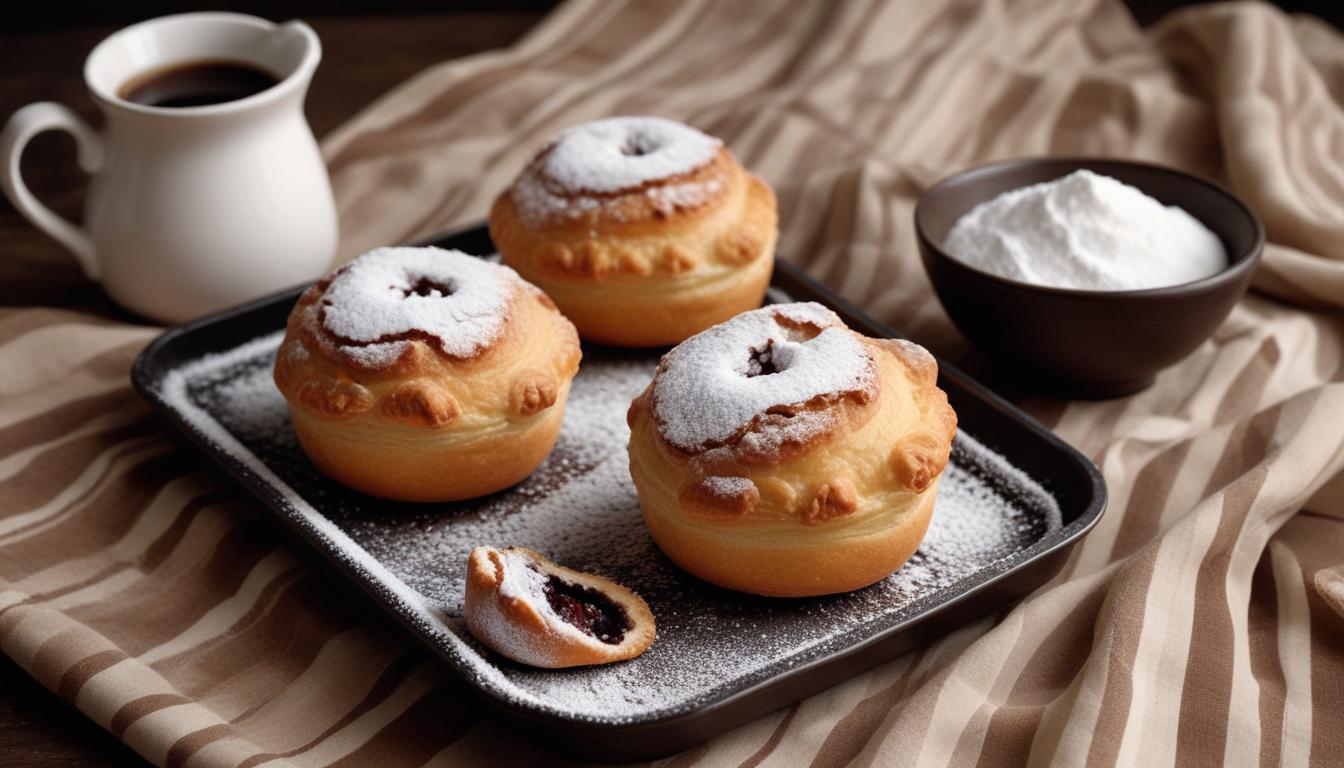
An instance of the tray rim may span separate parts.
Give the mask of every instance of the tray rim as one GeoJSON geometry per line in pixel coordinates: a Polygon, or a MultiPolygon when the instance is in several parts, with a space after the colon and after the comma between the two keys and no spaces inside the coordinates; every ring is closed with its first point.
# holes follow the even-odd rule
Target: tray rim
{"type": "MultiPolygon", "coordinates": [[[[370,599],[384,616],[390,616],[423,646],[447,663],[475,693],[512,718],[550,727],[566,728],[577,734],[598,732],[627,734],[679,728],[734,709],[807,676],[845,662],[902,635],[905,631],[967,604],[1020,573],[1065,554],[1101,520],[1109,497],[1103,476],[1091,460],[1026,413],[956,367],[938,358],[940,379],[949,378],[1003,416],[1048,443],[1084,475],[1091,499],[1078,516],[1064,525],[1059,539],[1043,546],[1044,538],[1018,552],[1022,559],[954,595],[886,627],[863,640],[824,653],[718,697],[693,710],[611,722],[571,713],[556,712],[528,702],[511,700],[476,682],[472,673],[426,637],[410,617],[394,607],[379,589],[326,547],[291,515],[275,508],[274,489],[241,461],[228,459],[162,395],[162,378],[150,370],[165,348],[188,336],[286,300],[292,302],[312,283],[305,283],[220,311],[162,332],[138,354],[130,372],[133,388],[210,462],[236,481],[274,517],[370,599]]],[[[775,271],[815,294],[804,298],[822,303],[865,325],[864,333],[892,338],[903,337],[796,266],[776,257],[775,271]]],[[[428,245],[488,236],[483,223],[416,240],[415,245],[428,245]]],[[[709,732],[707,739],[742,722],[739,718],[709,732]]],[[[849,673],[826,688],[854,676],[849,673]]],[[[1028,594],[1042,586],[1044,580],[1032,586],[1028,594]]]]}

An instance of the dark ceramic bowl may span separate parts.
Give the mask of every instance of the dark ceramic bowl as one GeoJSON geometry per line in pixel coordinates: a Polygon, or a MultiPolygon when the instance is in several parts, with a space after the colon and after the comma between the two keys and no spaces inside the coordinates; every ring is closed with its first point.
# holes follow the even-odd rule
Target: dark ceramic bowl
{"type": "Polygon", "coordinates": [[[1101,398],[1125,395],[1150,387],[1158,371],[1182,359],[1212,335],[1248,287],[1264,243],[1263,227],[1253,210],[1223,187],[1184,172],[1138,162],[1079,158],[1031,158],[1001,162],[964,171],[943,180],[923,195],[913,214],[923,263],[943,306],[962,333],[992,360],[1040,389],[1063,396],[1101,398]],[[1124,291],[1091,291],[1037,286],[993,275],[957,260],[943,250],[943,241],[956,220],[976,205],[1012,189],[1056,179],[1079,169],[1088,169],[1129,184],[1165,204],[1182,207],[1220,237],[1229,255],[1229,267],[1213,276],[1172,287],[1124,291]]]}

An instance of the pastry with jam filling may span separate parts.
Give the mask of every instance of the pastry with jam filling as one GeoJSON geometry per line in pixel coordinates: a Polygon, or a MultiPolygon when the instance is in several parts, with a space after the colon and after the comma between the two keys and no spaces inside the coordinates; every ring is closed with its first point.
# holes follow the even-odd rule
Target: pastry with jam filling
{"type": "Polygon", "coordinates": [[[466,580],[465,615],[468,628],[479,641],[498,653],[519,662],[540,668],[559,668],[609,663],[639,656],[651,645],[655,636],[654,617],[641,597],[608,579],[559,566],[534,551],[516,546],[505,549],[484,546],[475,548],[469,558],[466,580]]]}

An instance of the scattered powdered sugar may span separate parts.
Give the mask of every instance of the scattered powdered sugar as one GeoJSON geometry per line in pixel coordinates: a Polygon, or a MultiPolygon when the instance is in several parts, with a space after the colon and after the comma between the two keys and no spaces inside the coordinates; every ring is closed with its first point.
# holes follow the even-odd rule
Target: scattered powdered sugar
{"type": "MultiPolygon", "coordinates": [[[[621,220],[624,215],[619,208],[612,207],[611,203],[620,198],[591,196],[580,192],[558,193],[550,189],[546,180],[530,172],[526,172],[512,187],[511,193],[520,216],[531,225],[539,225],[551,218],[574,219],[599,209],[605,209],[608,216],[621,220]]],[[[668,215],[683,209],[696,208],[712,200],[722,188],[722,181],[716,178],[700,182],[694,182],[647,188],[643,193],[658,211],[668,215]]]]}
{"type": "MultiPolygon", "coordinates": [[[[921,554],[934,553],[941,558],[978,559],[984,552],[1012,548],[1028,532],[1013,526],[1014,521],[998,519],[1005,491],[1014,488],[1039,488],[1032,479],[1001,456],[962,431],[956,437],[955,459],[960,468],[974,467],[976,472],[957,471],[947,472],[940,486],[935,515],[953,508],[960,514],[942,514],[931,524],[921,547],[921,554]]],[[[1056,530],[1062,525],[1060,508],[1047,493],[1035,511],[1041,515],[1041,520],[1020,519],[1015,522],[1031,527],[1043,522],[1045,530],[1056,530]]]]}
{"type": "Polygon", "coordinates": [[[691,172],[713,160],[722,145],[721,141],[687,125],[659,117],[614,117],[594,121],[569,128],[557,136],[544,160],[543,174],[566,190],[611,193],[638,187],[645,183],[691,172]]]}
{"type": "Polygon", "coordinates": [[[479,500],[448,504],[391,503],[346,490],[323,477],[306,461],[291,432],[286,405],[271,380],[271,364],[282,334],[276,333],[189,363],[169,374],[160,386],[163,400],[231,461],[280,515],[307,533],[473,683],[492,695],[533,711],[608,723],[638,722],[689,711],[835,650],[851,647],[959,593],[973,579],[1000,572],[1046,546],[1061,520],[1054,497],[1002,458],[963,433],[958,436],[925,543],[901,570],[874,586],[848,594],[795,600],[767,599],[727,592],[689,577],[664,558],[646,533],[628,468],[625,406],[646,386],[658,361],[653,354],[589,348],[572,388],[561,435],[553,454],[534,475],[512,489],[479,500]],[[535,670],[489,653],[466,632],[462,608],[467,555],[478,545],[529,547],[568,567],[607,576],[641,594],[655,613],[659,636],[648,652],[634,660],[606,666],[561,670],[535,670]]]}
{"type": "Polygon", "coordinates": [[[748,493],[755,489],[754,483],[749,478],[732,476],[709,476],[702,481],[702,485],[716,495],[730,497],[748,493]]]}
{"type": "Polygon", "coordinates": [[[295,337],[290,344],[282,352],[283,357],[290,362],[298,364],[306,361],[311,358],[311,352],[301,337],[295,337]]]}
{"type": "MultiPolygon", "coordinates": [[[[724,443],[755,418],[776,407],[804,403],[818,396],[855,391],[871,386],[871,360],[861,343],[840,322],[839,318],[817,303],[770,306],[744,313],[684,341],[667,354],[653,393],[653,412],[663,436],[673,445],[692,452],[724,443]],[[779,322],[779,315],[792,323],[824,328],[813,336],[779,322]]],[[[796,415],[785,428],[791,436],[803,441],[811,431],[827,427],[823,416],[796,415]]]]}
{"type": "Polygon", "coordinates": [[[486,662],[464,636],[464,624],[450,625],[449,618],[432,607],[422,596],[377,559],[277,473],[281,466],[267,462],[268,452],[253,450],[260,445],[288,445],[291,453],[299,449],[288,419],[288,408],[270,376],[284,331],[277,331],[249,341],[233,349],[205,355],[168,372],[159,383],[159,396],[218,452],[237,464],[232,468],[292,526],[306,533],[320,550],[335,558],[356,581],[371,586],[377,599],[406,621],[433,647],[438,649],[466,676],[482,688],[510,696],[521,705],[545,709],[547,703],[512,685],[499,668],[486,662]],[[227,406],[228,411],[213,411],[210,403],[227,406]]]}
{"type": "Polygon", "coordinates": [[[718,179],[712,179],[702,182],[672,184],[645,189],[645,194],[653,203],[656,209],[665,213],[671,213],[679,209],[697,207],[716,195],[722,187],[722,182],[718,179]]]}
{"type": "Polygon", "coordinates": [[[1223,243],[1205,225],[1177,206],[1166,206],[1141,191],[1115,179],[1081,169],[1060,179],[1008,191],[971,209],[956,221],[945,240],[945,249],[959,260],[995,275],[1043,286],[1095,290],[1134,290],[1176,285],[1208,277],[1226,268],[1228,261],[1223,243]]]}
{"type": "Polygon", "coordinates": [[[387,364],[400,354],[406,342],[393,339],[411,334],[427,334],[445,355],[458,358],[471,357],[494,342],[506,316],[509,300],[520,280],[510,268],[459,252],[429,247],[382,247],[361,255],[338,273],[323,294],[321,320],[323,328],[343,341],[345,351],[373,365],[387,364]]]}
{"type": "Polygon", "coordinates": [[[532,567],[531,559],[522,553],[501,547],[498,552],[503,571],[499,589],[502,596],[534,601],[539,597],[544,597],[544,589],[547,579],[541,572],[532,567]]]}
{"type": "Polygon", "coordinates": [[[602,207],[605,201],[599,198],[576,193],[572,194],[552,191],[545,180],[528,169],[515,183],[511,188],[510,193],[522,219],[530,225],[539,226],[552,216],[567,219],[574,219],[602,207]]]}

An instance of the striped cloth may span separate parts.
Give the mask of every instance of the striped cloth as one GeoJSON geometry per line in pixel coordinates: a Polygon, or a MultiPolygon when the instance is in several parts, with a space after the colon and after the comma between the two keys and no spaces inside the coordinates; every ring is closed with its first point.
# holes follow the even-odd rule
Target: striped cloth
{"type": "MultiPolygon", "coordinates": [[[[1107,765],[1339,765],[1344,758],[1344,90],[1344,38],[1321,23],[1254,4],[1197,7],[1141,31],[1117,1],[603,3],[575,0],[511,49],[446,63],[415,77],[327,139],[348,254],[482,219],[491,198],[556,128],[601,115],[650,112],[686,120],[726,139],[739,158],[773,182],[781,201],[781,252],[883,319],[951,359],[976,364],[932,297],[915,252],[910,210],[920,192],[946,173],[999,157],[1042,152],[1137,156],[1225,181],[1262,214],[1271,240],[1255,288],[1212,339],[1141,395],[1102,403],[1022,399],[1024,406],[1101,465],[1112,492],[1111,509],[1056,578],[1029,598],[926,647],[670,760],[667,765],[1107,765]]],[[[550,758],[480,712],[459,681],[328,580],[235,489],[174,445],[127,386],[128,365],[156,329],[37,307],[0,315],[0,648],[37,679],[158,765],[520,765],[550,758]]]]}

